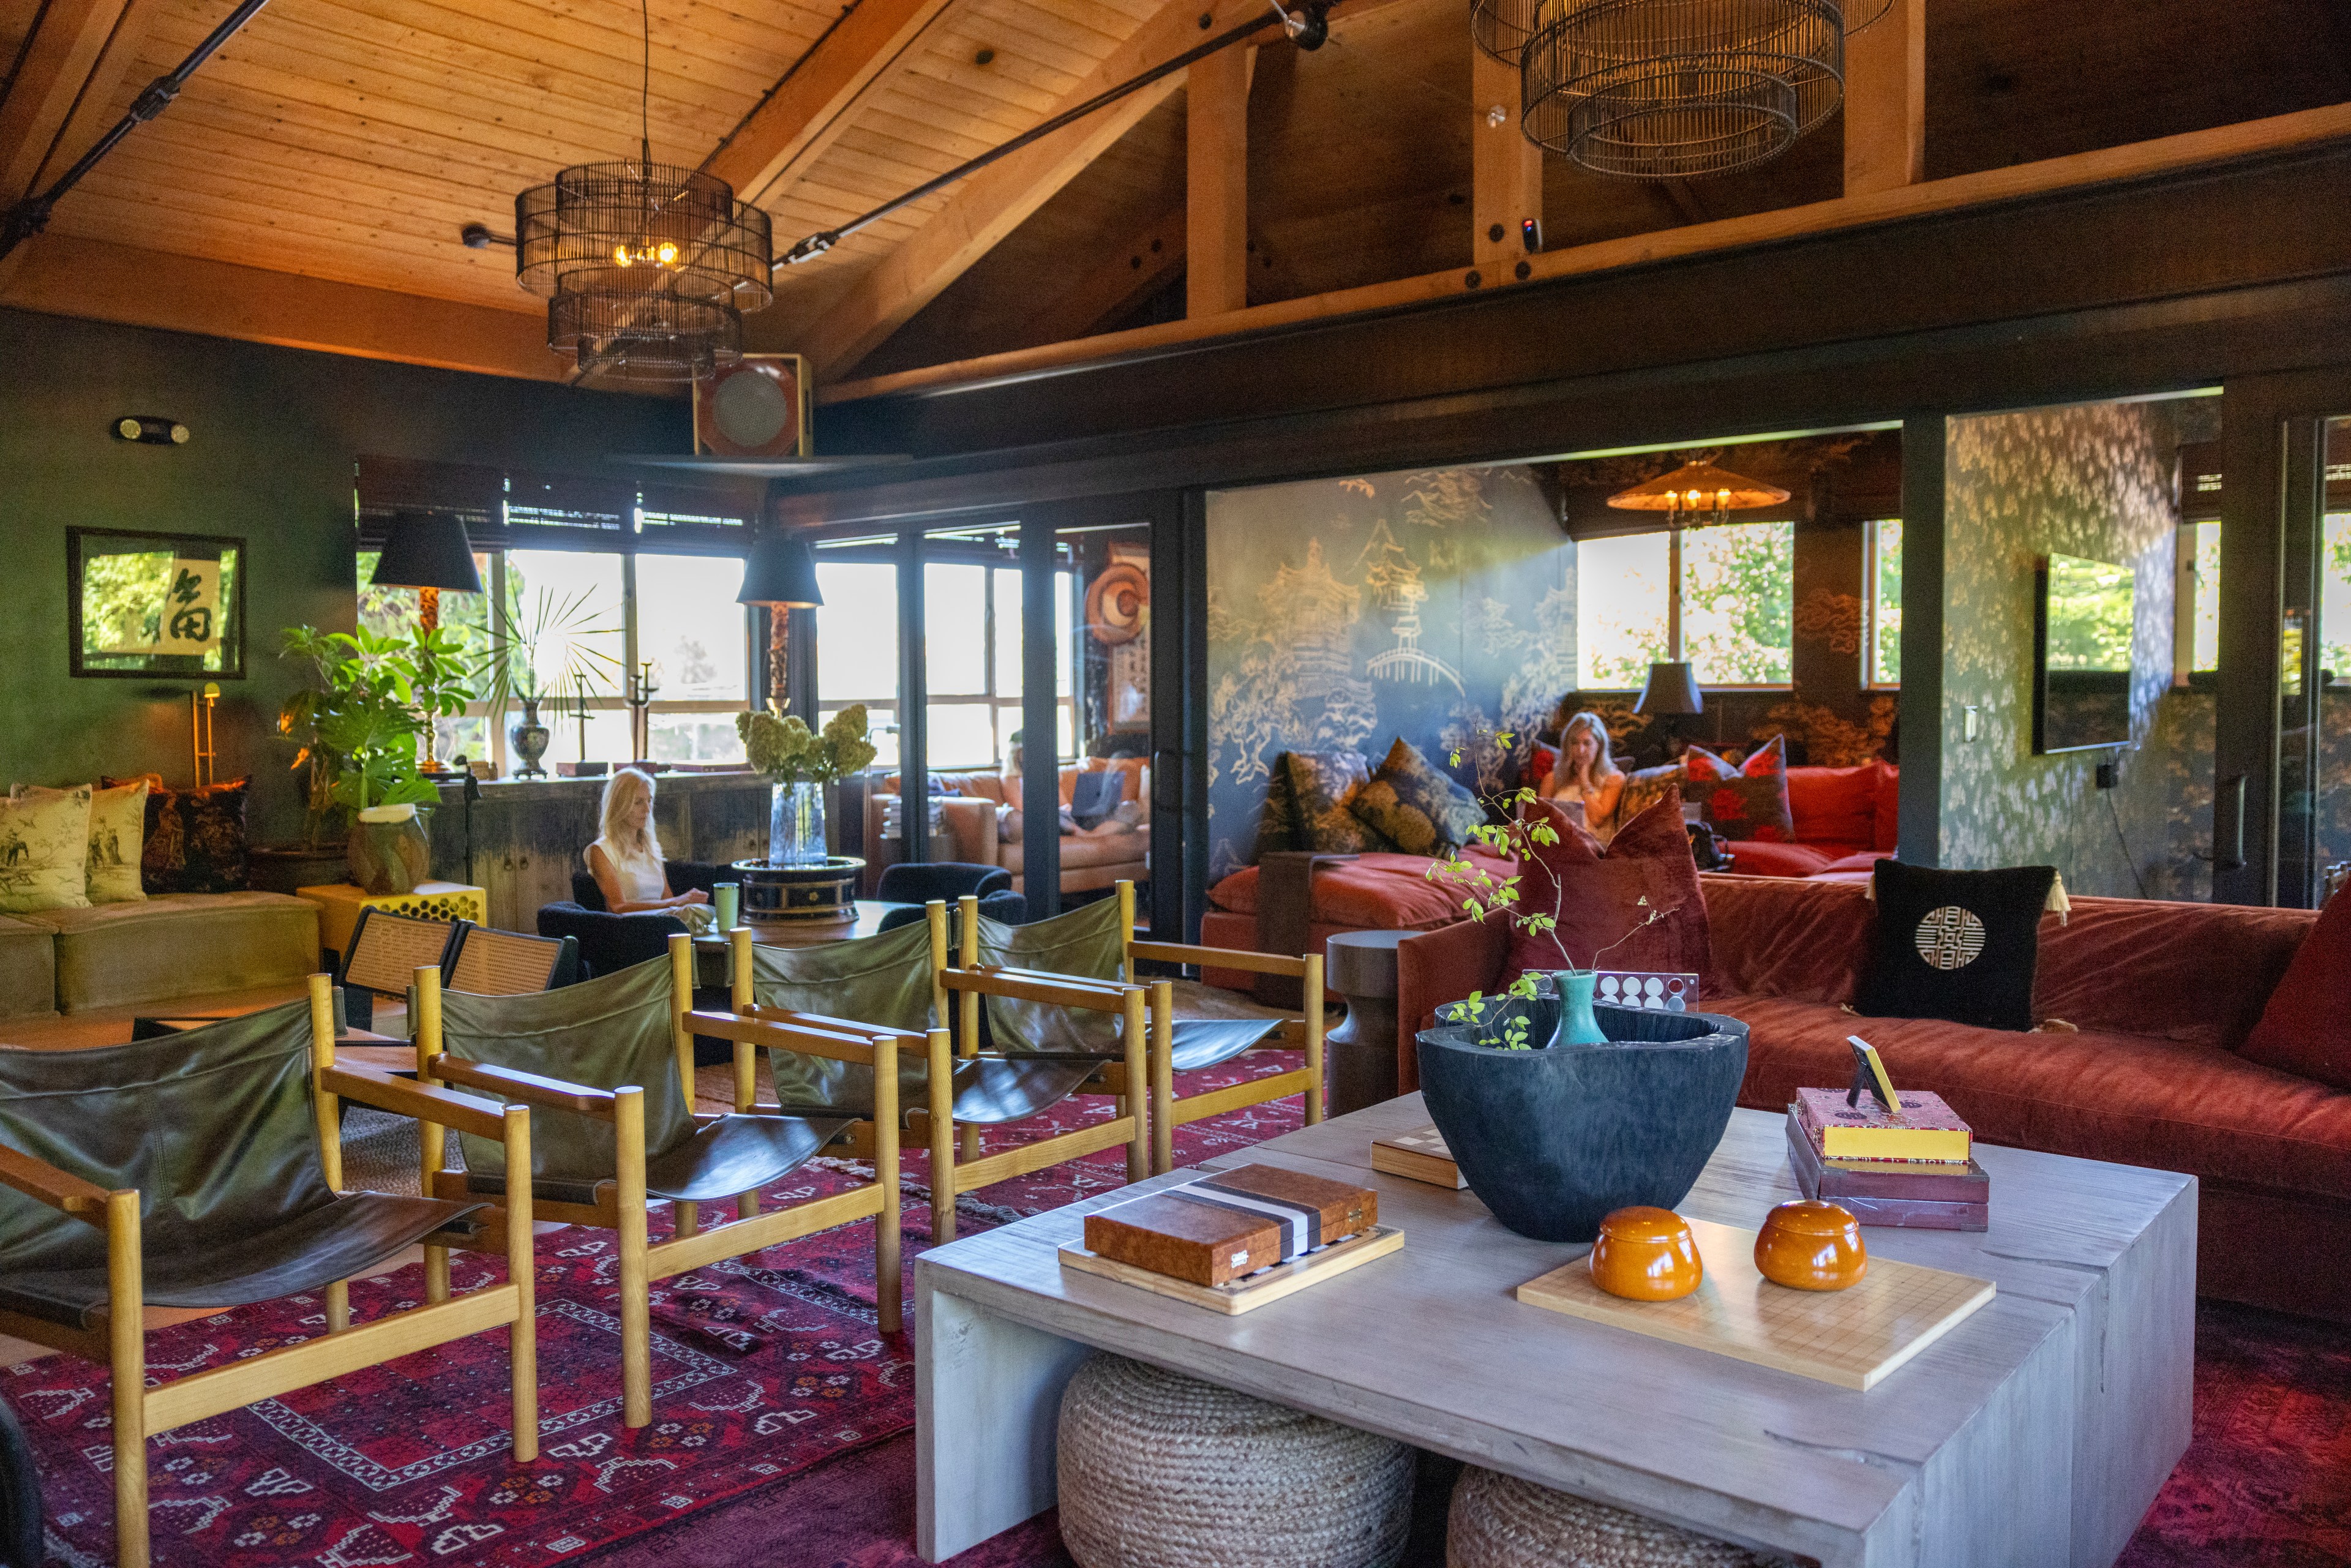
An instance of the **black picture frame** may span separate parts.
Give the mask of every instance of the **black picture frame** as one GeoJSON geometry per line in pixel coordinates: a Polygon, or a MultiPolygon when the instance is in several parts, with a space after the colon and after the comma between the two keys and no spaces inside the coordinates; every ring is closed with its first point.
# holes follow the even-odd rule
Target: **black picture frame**
{"type": "Polygon", "coordinates": [[[246,675],[245,653],[246,585],[251,565],[244,537],[172,533],[89,527],[68,528],[68,617],[69,675],[78,678],[184,679],[194,681],[243,680],[246,675]],[[94,561],[110,557],[161,554],[167,550],[177,559],[223,562],[218,664],[210,664],[211,654],[104,652],[86,645],[86,611],[91,606],[89,568],[94,561]],[[131,548],[102,548],[118,543],[131,548]]]}

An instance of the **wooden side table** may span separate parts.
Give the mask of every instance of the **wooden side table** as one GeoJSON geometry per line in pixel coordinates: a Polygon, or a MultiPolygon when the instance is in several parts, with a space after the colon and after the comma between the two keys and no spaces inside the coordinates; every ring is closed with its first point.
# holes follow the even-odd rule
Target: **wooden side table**
{"type": "Polygon", "coordinates": [[[1397,946],[1415,933],[1390,929],[1334,934],[1326,940],[1326,986],[1346,1000],[1346,1018],[1325,1040],[1326,1092],[1330,1115],[1344,1114],[1394,1098],[1397,1093],[1397,946]]]}
{"type": "Polygon", "coordinates": [[[408,894],[369,895],[354,883],[319,884],[297,888],[297,895],[320,905],[320,945],[340,954],[347,947],[361,907],[374,907],[406,915],[445,922],[464,918],[481,925],[488,922],[486,893],[483,887],[428,880],[408,894]]]}

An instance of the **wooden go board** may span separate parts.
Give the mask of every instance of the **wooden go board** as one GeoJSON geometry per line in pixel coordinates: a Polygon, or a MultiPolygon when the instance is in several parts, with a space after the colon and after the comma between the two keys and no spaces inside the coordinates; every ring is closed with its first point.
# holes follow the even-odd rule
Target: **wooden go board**
{"type": "Polygon", "coordinates": [[[1863,1281],[1843,1291],[1817,1292],[1784,1287],[1764,1280],[1752,1260],[1755,1232],[1698,1219],[1688,1219],[1704,1267],[1704,1281],[1693,1295],[1667,1302],[1635,1302],[1603,1292],[1591,1280],[1588,1260],[1583,1258],[1516,1288],[1516,1299],[1531,1305],[1854,1389],[1870,1389],[1995,1296],[1992,1281],[1874,1256],[1863,1281]]]}
{"type": "Polygon", "coordinates": [[[1110,1279],[1157,1294],[1232,1315],[1243,1313],[1400,1249],[1405,1240],[1402,1229],[1377,1226],[1285,1263],[1278,1264],[1222,1286],[1202,1286],[1101,1257],[1077,1243],[1065,1244],[1058,1249],[1061,1266],[1110,1279]]]}

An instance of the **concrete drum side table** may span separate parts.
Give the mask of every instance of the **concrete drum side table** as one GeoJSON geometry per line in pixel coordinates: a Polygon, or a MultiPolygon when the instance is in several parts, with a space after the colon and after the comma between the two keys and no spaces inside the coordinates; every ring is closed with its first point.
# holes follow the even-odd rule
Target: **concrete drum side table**
{"type": "Polygon", "coordinates": [[[1326,1092],[1330,1115],[1344,1114],[1394,1098],[1397,1092],[1397,946],[1415,933],[1402,930],[1367,930],[1332,935],[1326,942],[1326,988],[1344,998],[1346,1019],[1325,1038],[1326,1092]]]}

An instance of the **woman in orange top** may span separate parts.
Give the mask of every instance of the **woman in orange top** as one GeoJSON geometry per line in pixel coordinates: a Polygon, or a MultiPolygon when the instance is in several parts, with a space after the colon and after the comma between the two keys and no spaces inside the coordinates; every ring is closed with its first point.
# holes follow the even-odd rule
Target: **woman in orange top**
{"type": "Polygon", "coordinates": [[[1571,716],[1562,730],[1559,761],[1552,772],[1547,797],[1557,803],[1581,806],[1585,828],[1604,837],[1614,830],[1614,820],[1626,779],[1609,754],[1609,736],[1604,720],[1595,713],[1584,710],[1571,716]]]}

